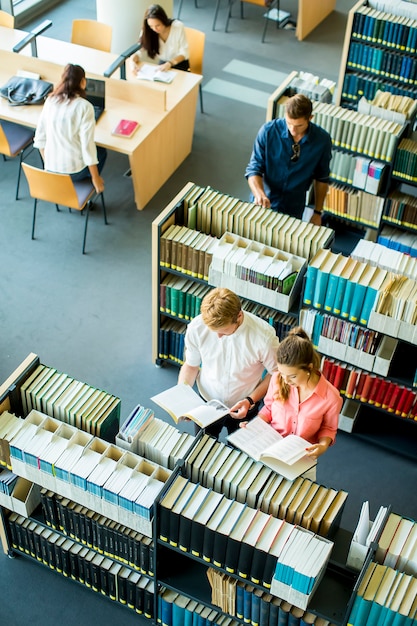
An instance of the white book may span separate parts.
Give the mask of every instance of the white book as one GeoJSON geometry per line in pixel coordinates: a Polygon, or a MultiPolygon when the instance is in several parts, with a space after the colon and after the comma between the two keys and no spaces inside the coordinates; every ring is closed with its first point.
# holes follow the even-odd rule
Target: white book
{"type": "Polygon", "coordinates": [[[311,445],[308,441],[296,435],[290,435],[284,438],[271,426],[258,417],[249,422],[245,427],[239,429],[227,437],[228,441],[256,460],[261,462],[291,481],[316,465],[316,461],[306,457],[306,448],[311,445]]]}
{"type": "Polygon", "coordinates": [[[217,421],[224,416],[230,413],[230,409],[218,400],[213,400],[206,402],[189,386],[184,384],[178,384],[150,398],[169,413],[176,423],[183,417],[191,419],[202,428],[204,428],[217,421]]]}
{"type": "Polygon", "coordinates": [[[163,71],[159,69],[158,65],[143,64],[139,70],[136,75],[137,79],[159,82],[167,83],[171,83],[174,79],[177,72],[168,70],[167,71],[163,71]]]}

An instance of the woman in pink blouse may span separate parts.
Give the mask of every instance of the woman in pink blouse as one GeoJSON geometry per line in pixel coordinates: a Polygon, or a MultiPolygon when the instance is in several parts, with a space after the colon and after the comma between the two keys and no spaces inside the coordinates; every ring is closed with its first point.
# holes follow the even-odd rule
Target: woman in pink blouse
{"type": "Polygon", "coordinates": [[[296,434],[308,440],[312,445],[305,450],[308,456],[315,460],[322,455],[335,440],[338,424],[338,419],[342,404],[342,399],[337,389],[323,377],[320,371],[320,358],[307,334],[301,327],[297,327],[279,344],[277,352],[278,371],[272,374],[267,393],[264,399],[264,405],[258,415],[275,428],[284,437],[290,434],[296,434]]]}

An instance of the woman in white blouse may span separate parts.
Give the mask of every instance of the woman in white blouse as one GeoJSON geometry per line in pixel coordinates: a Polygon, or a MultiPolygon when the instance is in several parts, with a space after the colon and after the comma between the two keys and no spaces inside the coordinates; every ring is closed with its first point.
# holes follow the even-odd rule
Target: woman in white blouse
{"type": "MultiPolygon", "coordinates": [[[[145,14],[140,40],[142,46],[141,50],[147,53],[148,57],[156,62],[160,65],[159,69],[165,71],[173,68],[187,71],[189,68],[189,51],[183,23],[176,19],[172,19],[168,17],[164,9],[159,4],[153,4],[147,10],[145,14]]],[[[141,60],[138,55],[134,55],[132,59],[136,71],[141,60]]]]}

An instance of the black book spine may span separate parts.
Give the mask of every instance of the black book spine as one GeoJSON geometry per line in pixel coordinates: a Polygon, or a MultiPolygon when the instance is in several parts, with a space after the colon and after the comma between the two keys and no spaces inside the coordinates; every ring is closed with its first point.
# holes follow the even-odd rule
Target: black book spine
{"type": "Polygon", "coordinates": [[[79,578],[78,557],[77,553],[73,550],[69,550],[70,568],[70,575],[73,580],[78,580],[79,578]]]}
{"type": "Polygon", "coordinates": [[[227,535],[217,532],[214,537],[213,550],[212,560],[213,564],[217,567],[224,567],[225,563],[225,558],[228,540],[227,535]]]}
{"type": "Polygon", "coordinates": [[[75,520],[74,507],[75,505],[72,501],[66,508],[66,514],[65,512],[66,520],[68,523],[66,526],[67,533],[73,540],[75,537],[75,520]]]}
{"type": "Polygon", "coordinates": [[[106,534],[107,536],[106,528],[105,526],[98,522],[97,523],[97,549],[100,554],[104,554],[106,541],[106,534]]]}
{"type": "Polygon", "coordinates": [[[179,535],[179,531],[180,515],[171,511],[170,514],[169,537],[169,544],[174,547],[178,547],[179,535]]]}
{"type": "Polygon", "coordinates": [[[63,548],[62,551],[62,568],[63,574],[65,577],[69,577],[71,573],[69,550],[68,548],[63,548]]]}
{"type": "Polygon", "coordinates": [[[48,526],[52,525],[51,524],[49,517],[49,512],[47,504],[47,493],[48,493],[47,489],[43,488],[40,491],[40,501],[43,514],[45,521],[48,526]]]}
{"type": "Polygon", "coordinates": [[[28,521],[29,520],[25,519],[21,526],[21,531],[22,551],[26,553],[26,554],[30,554],[28,538],[28,533],[27,529],[28,521]]]}
{"type": "Polygon", "coordinates": [[[50,541],[46,542],[48,557],[48,562],[49,566],[51,569],[55,569],[56,567],[55,551],[54,547],[54,543],[50,541]]]}
{"type": "Polygon", "coordinates": [[[135,537],[134,541],[133,550],[133,565],[135,570],[140,571],[141,569],[141,542],[139,538],[135,537]]]}
{"type": "Polygon", "coordinates": [[[35,552],[36,558],[38,561],[42,561],[42,552],[40,535],[38,532],[34,532],[33,535],[35,552]]]}
{"type": "Polygon", "coordinates": [[[92,526],[92,545],[94,549],[98,551],[99,549],[99,530],[100,526],[98,523],[97,518],[95,515],[92,519],[91,528],[92,526]]]}
{"type": "Polygon", "coordinates": [[[55,568],[58,573],[63,573],[62,552],[60,543],[58,541],[54,543],[55,561],[55,568]]]}
{"type": "Polygon", "coordinates": [[[152,541],[148,546],[149,563],[148,570],[148,575],[153,576],[154,576],[155,568],[155,564],[154,560],[155,558],[154,545],[152,541]]]}
{"type": "Polygon", "coordinates": [[[149,568],[149,547],[147,543],[145,542],[145,538],[142,538],[142,541],[140,541],[139,549],[140,551],[140,571],[144,574],[148,574],[149,568]]]}
{"type": "Polygon", "coordinates": [[[126,588],[127,604],[129,608],[134,609],[135,609],[136,593],[136,585],[134,581],[129,578],[126,581],[126,588]]]}
{"type": "Polygon", "coordinates": [[[161,540],[165,542],[169,542],[170,534],[170,510],[163,506],[159,506],[158,516],[159,518],[159,536],[161,540]]]}
{"type": "Polygon", "coordinates": [[[45,565],[48,565],[48,557],[49,559],[48,553],[47,540],[43,534],[41,536],[41,548],[42,560],[45,565]]]}
{"type": "Polygon", "coordinates": [[[250,573],[250,579],[252,583],[258,584],[262,584],[265,567],[265,562],[268,555],[264,552],[260,550],[255,549],[253,555],[250,573]]]}
{"type": "Polygon", "coordinates": [[[186,552],[190,552],[190,542],[191,536],[192,520],[188,518],[181,516],[179,528],[179,547],[182,551],[186,552]]]}
{"type": "Polygon", "coordinates": [[[277,561],[277,556],[270,554],[266,554],[264,564],[264,571],[262,579],[263,586],[270,588],[275,569],[277,561]]]}
{"type": "Polygon", "coordinates": [[[102,563],[102,567],[100,569],[100,590],[103,595],[109,596],[109,575],[108,570],[104,567],[104,563],[102,563]]]}
{"type": "Polygon", "coordinates": [[[74,537],[77,541],[81,542],[81,533],[80,516],[80,512],[75,510],[74,509],[72,514],[73,518],[73,523],[74,537]]]}
{"type": "Polygon", "coordinates": [[[92,519],[88,514],[84,517],[85,539],[86,544],[90,549],[93,545],[93,538],[92,523],[92,519]]]}
{"type": "Polygon", "coordinates": [[[78,553],[77,557],[78,571],[78,581],[84,584],[85,582],[85,567],[84,550],[83,550],[79,552],[78,553]]]}
{"type": "Polygon", "coordinates": [[[134,567],[134,550],[136,538],[131,534],[129,534],[128,543],[128,558],[127,562],[130,567],[134,567]]]}
{"type": "Polygon", "coordinates": [[[36,558],[35,544],[34,541],[34,534],[33,529],[28,529],[27,535],[29,551],[30,555],[34,558],[36,558]]]}
{"type": "Polygon", "coordinates": [[[153,593],[150,587],[148,585],[144,590],[144,611],[145,617],[149,618],[150,620],[153,616],[153,604],[154,598],[153,593]]]}
{"type": "Polygon", "coordinates": [[[206,527],[204,531],[203,548],[202,553],[202,557],[204,561],[208,562],[212,562],[214,544],[215,536],[215,531],[207,527],[206,527]]]}
{"type": "Polygon", "coordinates": [[[123,563],[127,564],[129,563],[130,551],[130,546],[131,540],[130,536],[127,531],[121,535],[121,542],[120,559],[121,559],[123,563]]]}
{"type": "Polygon", "coordinates": [[[117,599],[117,583],[116,574],[112,572],[108,571],[108,595],[112,601],[117,599]]]}
{"type": "Polygon", "coordinates": [[[91,558],[85,558],[84,563],[84,579],[85,585],[89,588],[93,587],[92,586],[92,569],[91,558]]]}
{"type": "Polygon", "coordinates": [[[144,592],[143,588],[139,586],[139,582],[138,582],[135,587],[135,611],[139,614],[143,614],[144,610],[144,592]]]}
{"type": "Polygon", "coordinates": [[[190,538],[191,553],[195,556],[202,557],[204,541],[204,534],[205,527],[200,524],[196,522],[192,524],[191,540],[190,538]]]}
{"type": "Polygon", "coordinates": [[[18,548],[18,538],[15,520],[11,518],[11,515],[8,519],[8,521],[10,532],[11,537],[12,547],[16,549],[18,548]]]}
{"type": "Polygon", "coordinates": [[[241,542],[229,538],[227,544],[225,556],[225,568],[227,572],[233,574],[237,572],[240,550],[241,542]]]}
{"type": "Polygon", "coordinates": [[[121,604],[126,605],[127,603],[127,587],[126,578],[123,576],[121,574],[123,570],[120,570],[118,576],[117,582],[118,600],[121,604]]]}
{"type": "Polygon", "coordinates": [[[79,516],[79,530],[80,540],[83,545],[86,545],[86,518],[85,513],[84,511],[80,511],[79,516]]]}
{"type": "Polygon", "coordinates": [[[53,529],[58,529],[58,518],[56,498],[55,494],[52,492],[47,492],[46,497],[46,505],[48,512],[48,514],[50,525],[53,529]]]}
{"type": "Polygon", "coordinates": [[[242,541],[239,555],[238,568],[238,574],[243,578],[247,579],[250,575],[252,561],[254,550],[254,548],[248,544],[242,541]]]}
{"type": "Polygon", "coordinates": [[[110,554],[110,538],[112,531],[108,526],[107,524],[102,526],[101,525],[101,529],[103,534],[103,553],[108,556],[110,554]]]}
{"type": "Polygon", "coordinates": [[[100,589],[100,567],[98,563],[94,562],[93,561],[91,565],[92,575],[92,586],[93,590],[98,592],[100,589]]]}

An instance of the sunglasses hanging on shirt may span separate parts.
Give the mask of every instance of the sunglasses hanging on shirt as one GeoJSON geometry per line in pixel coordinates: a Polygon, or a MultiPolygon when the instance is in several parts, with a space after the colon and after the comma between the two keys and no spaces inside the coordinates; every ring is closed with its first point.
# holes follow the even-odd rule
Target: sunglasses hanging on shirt
{"type": "Polygon", "coordinates": [[[300,156],[300,146],[298,143],[294,143],[293,145],[292,143],[292,155],[290,159],[293,162],[297,162],[300,156]]]}

